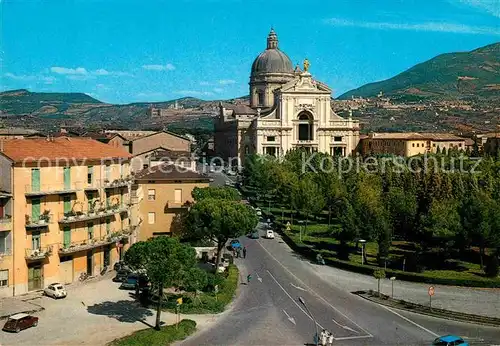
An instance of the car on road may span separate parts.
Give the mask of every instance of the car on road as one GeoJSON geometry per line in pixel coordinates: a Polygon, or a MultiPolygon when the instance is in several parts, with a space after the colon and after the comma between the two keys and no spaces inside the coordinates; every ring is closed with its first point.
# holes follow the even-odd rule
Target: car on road
{"type": "Polygon", "coordinates": [[[60,298],[64,298],[67,296],[67,292],[65,288],[62,284],[58,283],[53,283],[48,286],[44,289],[44,293],[45,295],[56,299],[60,298]]]}
{"type": "Polygon", "coordinates": [[[242,248],[240,241],[236,239],[235,239],[231,240],[231,241],[230,245],[232,249],[238,249],[242,248]]]}
{"type": "Polygon", "coordinates": [[[3,328],[4,331],[14,332],[18,333],[22,330],[32,327],[36,327],[38,324],[38,317],[32,316],[28,314],[24,313],[19,313],[13,315],[9,317],[3,328]]]}
{"type": "Polygon", "coordinates": [[[141,289],[149,286],[149,281],[146,275],[139,273],[135,273],[135,272],[129,274],[124,282],[120,285],[119,289],[129,290],[133,290],[138,288],[141,289]]]}
{"type": "Polygon", "coordinates": [[[255,209],[257,216],[261,216],[262,214],[262,212],[260,208],[257,208],[255,209]]]}
{"type": "Polygon", "coordinates": [[[469,344],[460,337],[455,335],[445,335],[447,336],[443,336],[436,338],[432,344],[432,346],[469,346],[469,344]]]}
{"type": "Polygon", "coordinates": [[[273,239],[275,238],[274,233],[274,231],[269,229],[266,232],[266,238],[269,239],[273,239]]]}
{"type": "Polygon", "coordinates": [[[125,282],[127,279],[129,274],[131,274],[131,271],[127,269],[121,269],[117,271],[116,275],[112,280],[112,281],[117,282],[125,282]]]}
{"type": "Polygon", "coordinates": [[[260,236],[258,231],[256,231],[252,233],[251,232],[250,237],[252,239],[259,239],[260,236]]]}

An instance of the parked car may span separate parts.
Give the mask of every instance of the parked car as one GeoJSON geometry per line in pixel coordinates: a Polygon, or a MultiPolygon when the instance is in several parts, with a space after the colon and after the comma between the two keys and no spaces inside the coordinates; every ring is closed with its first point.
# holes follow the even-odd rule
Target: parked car
{"type": "Polygon", "coordinates": [[[116,275],[112,280],[115,282],[124,282],[126,281],[129,274],[131,274],[130,270],[125,269],[121,269],[117,271],[116,275]]]}
{"type": "Polygon", "coordinates": [[[126,264],[122,261],[118,261],[120,262],[116,262],[113,267],[114,270],[117,271],[124,269],[130,270],[126,264]]]}
{"type": "Polygon", "coordinates": [[[453,335],[445,335],[447,336],[443,336],[436,338],[432,344],[434,346],[469,346],[469,343],[465,342],[461,337],[453,335]]]}
{"type": "Polygon", "coordinates": [[[255,208],[257,216],[261,216],[262,214],[262,212],[260,208],[256,208],[256,210],[255,208]]]}
{"type": "Polygon", "coordinates": [[[127,277],[125,281],[121,284],[119,288],[121,289],[130,290],[134,290],[138,288],[141,289],[148,286],[149,285],[149,281],[146,276],[142,274],[132,273],[127,276],[127,277]]]}
{"type": "Polygon", "coordinates": [[[48,296],[56,299],[60,298],[64,298],[67,296],[67,292],[65,288],[62,284],[58,283],[54,283],[47,286],[44,290],[44,294],[48,296]]]}
{"type": "Polygon", "coordinates": [[[231,243],[231,248],[234,249],[242,248],[241,243],[236,239],[232,239],[230,245],[231,243]]]}
{"type": "Polygon", "coordinates": [[[275,238],[274,233],[274,231],[269,229],[266,232],[266,238],[269,239],[273,239],[275,238]]]}
{"type": "Polygon", "coordinates": [[[38,317],[32,316],[28,314],[24,313],[19,313],[9,317],[3,328],[4,331],[14,332],[18,333],[22,330],[32,327],[36,327],[38,324],[38,317]]]}

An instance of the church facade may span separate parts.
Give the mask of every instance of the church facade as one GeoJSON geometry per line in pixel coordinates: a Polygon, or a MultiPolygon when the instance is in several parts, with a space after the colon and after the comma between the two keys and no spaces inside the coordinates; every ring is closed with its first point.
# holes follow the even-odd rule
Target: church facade
{"type": "Polygon", "coordinates": [[[338,156],[347,156],[354,153],[359,142],[359,122],[350,117],[346,119],[339,116],[331,109],[331,98],[332,90],[325,84],[314,79],[309,71],[309,62],[305,59],[303,69],[298,66],[294,69],[289,57],[278,48],[278,37],[272,29],[267,38],[267,49],[256,58],[252,66],[250,78],[250,105],[226,105],[220,104],[219,115],[215,122],[215,154],[233,165],[243,162],[246,156],[253,154],[280,156],[293,149],[301,148],[311,152],[322,152],[338,156]]]}

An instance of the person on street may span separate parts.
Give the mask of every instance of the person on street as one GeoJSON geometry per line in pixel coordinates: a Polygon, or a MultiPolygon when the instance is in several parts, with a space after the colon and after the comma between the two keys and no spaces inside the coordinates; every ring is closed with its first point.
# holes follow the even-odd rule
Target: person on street
{"type": "Polygon", "coordinates": [[[334,338],[332,333],[330,331],[328,334],[328,346],[332,346],[333,344],[334,338]]]}
{"type": "Polygon", "coordinates": [[[321,334],[321,344],[322,346],[326,346],[327,344],[328,334],[329,333],[325,331],[327,330],[323,330],[321,334]]]}
{"type": "Polygon", "coordinates": [[[247,250],[245,246],[243,249],[243,258],[247,258],[246,257],[247,250]]]}
{"type": "Polygon", "coordinates": [[[247,283],[249,283],[252,277],[251,274],[248,274],[247,277],[247,283]]]}

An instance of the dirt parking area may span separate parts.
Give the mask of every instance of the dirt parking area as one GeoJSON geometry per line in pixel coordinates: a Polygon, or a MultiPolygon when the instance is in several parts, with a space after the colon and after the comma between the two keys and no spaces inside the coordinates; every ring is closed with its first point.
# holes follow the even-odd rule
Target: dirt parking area
{"type": "MultiPolygon", "coordinates": [[[[136,303],[131,295],[135,291],[127,291],[118,289],[120,284],[112,282],[111,277],[107,276],[103,279],[67,287],[68,295],[65,299],[55,300],[46,296],[32,301],[45,309],[33,314],[39,317],[39,323],[37,327],[26,329],[17,334],[0,331],[0,344],[4,346],[9,345],[103,345],[115,339],[131,333],[136,330],[147,328],[155,323],[155,311],[142,307],[136,303]]],[[[187,317],[196,321],[200,329],[216,321],[216,316],[210,315],[192,315],[187,317]]],[[[175,315],[162,312],[162,321],[168,324],[175,323],[175,315]]],[[[2,326],[5,320],[1,320],[2,326]]]]}

